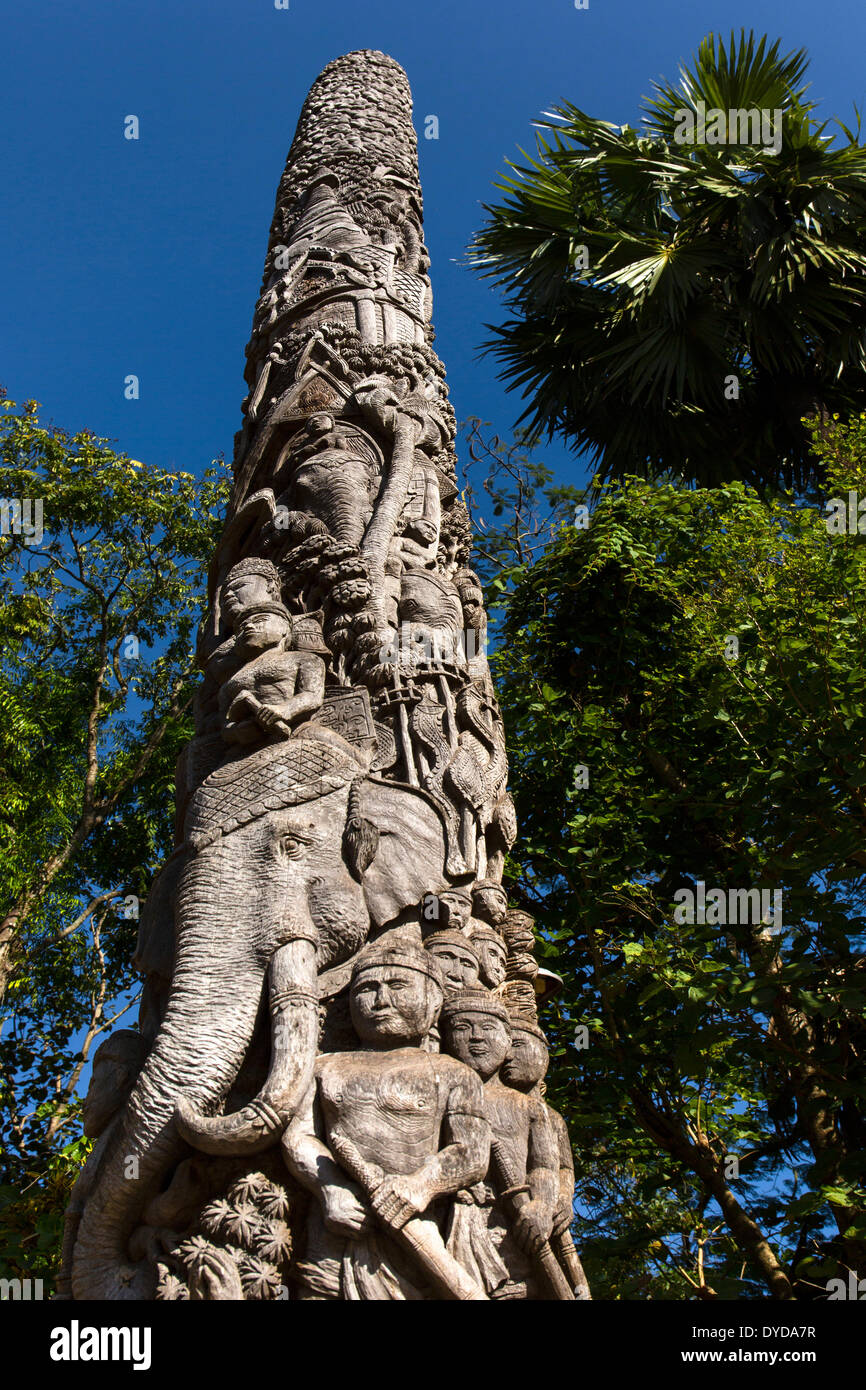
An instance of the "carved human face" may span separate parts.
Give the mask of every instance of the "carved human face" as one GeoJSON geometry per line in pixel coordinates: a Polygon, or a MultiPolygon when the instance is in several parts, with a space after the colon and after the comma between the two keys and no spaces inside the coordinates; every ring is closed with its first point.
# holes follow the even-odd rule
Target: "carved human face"
{"type": "Polygon", "coordinates": [[[237,639],[246,648],[253,650],[265,650],[278,645],[291,631],[290,624],[278,613],[253,611],[241,619],[237,629],[237,639]]]}
{"type": "Polygon", "coordinates": [[[437,958],[445,977],[446,989],[461,989],[478,985],[479,980],[479,963],[477,957],[469,947],[463,948],[458,943],[449,941],[438,943],[432,940],[429,949],[431,954],[437,958]]]}
{"type": "Polygon", "coordinates": [[[444,1030],[445,1040],[450,1054],[472,1068],[485,1080],[497,1072],[508,1055],[511,1043],[510,1031],[503,1021],[491,1013],[468,1009],[448,1015],[444,1030]]]}
{"type": "Polygon", "coordinates": [[[548,1049],[542,1040],[535,1035],[526,1031],[515,1029],[509,1054],[502,1068],[502,1079],[509,1085],[521,1090],[528,1090],[545,1076],[548,1066],[548,1049]]]}
{"type": "Polygon", "coordinates": [[[475,942],[480,958],[480,972],[483,982],[491,988],[495,988],[504,982],[506,975],[506,947],[503,941],[490,938],[483,937],[475,942]]]}
{"type": "Polygon", "coordinates": [[[507,910],[507,896],[502,888],[494,887],[477,888],[473,896],[473,906],[477,915],[492,926],[498,926],[505,921],[507,910]]]}
{"type": "Polygon", "coordinates": [[[350,1008],[353,1025],[361,1041],[371,1048],[384,1049],[419,1043],[432,1026],[442,1002],[442,996],[434,981],[420,971],[393,964],[367,966],[353,982],[350,994],[350,1008]]]}
{"type": "Polygon", "coordinates": [[[335,421],[334,417],[326,412],[320,412],[308,418],[306,429],[311,436],[323,435],[327,433],[335,428],[335,421]]]}
{"type": "Polygon", "coordinates": [[[222,591],[222,609],[230,621],[234,621],[244,609],[261,602],[273,601],[276,597],[275,586],[265,575],[251,573],[244,575],[239,575],[225,584],[222,591]]]}
{"type": "Polygon", "coordinates": [[[440,903],[447,907],[447,918],[448,926],[459,931],[464,930],[468,924],[471,913],[471,903],[469,899],[458,893],[449,890],[445,890],[438,894],[440,903]]]}
{"type": "Polygon", "coordinates": [[[470,586],[465,586],[460,591],[463,607],[464,618],[467,626],[474,628],[480,628],[484,623],[483,595],[480,589],[470,586]]]}

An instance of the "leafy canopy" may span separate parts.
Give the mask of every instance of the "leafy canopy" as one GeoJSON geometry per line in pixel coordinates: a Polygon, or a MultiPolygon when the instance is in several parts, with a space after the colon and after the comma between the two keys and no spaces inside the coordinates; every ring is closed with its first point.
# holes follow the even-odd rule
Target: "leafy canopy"
{"type": "Polygon", "coordinates": [[[585,451],[602,480],[667,475],[704,487],[739,478],[760,488],[778,482],[803,487],[820,471],[801,418],[817,411],[847,415],[860,408],[866,377],[866,157],[858,132],[838,124],[835,139],[805,94],[806,55],[743,34],[726,45],[711,34],[675,83],[656,83],[639,130],[592,117],[567,101],[538,121],[537,149],[494,185],[501,195],[469,250],[476,268],[500,287],[510,316],[485,344],[503,365],[500,376],[528,402],[520,420],[535,438],[562,431],[577,452],[585,451]],[[699,114],[704,109],[765,112],[772,143],[716,143],[684,141],[684,113],[699,114]]]}
{"type": "Polygon", "coordinates": [[[25,1277],[52,1273],[65,1199],[87,1141],[81,1140],[79,1082],[93,1047],[136,1002],[130,967],[137,929],[135,914],[159,862],[173,845],[173,787],[176,756],[192,732],[190,703],[195,683],[194,634],[204,603],[206,566],[215,546],[228,489],[222,467],[212,467],[201,480],[133,461],[87,430],[73,436],[40,423],[36,401],[19,408],[5,397],[0,403],[0,499],[32,505],[4,509],[0,549],[0,1242],[0,1274],[25,1277]],[[42,535],[35,529],[40,503],[42,535]]]}
{"type": "MultiPolygon", "coordinates": [[[[495,674],[509,738],[511,779],[521,830],[509,867],[511,892],[538,917],[550,963],[567,981],[547,1020],[555,1041],[550,1095],[569,1120],[576,1150],[583,1250],[589,1276],[610,1297],[815,1297],[828,1277],[866,1265],[866,935],[866,535],[828,532],[825,511],[781,495],[766,500],[744,484],[690,491],[631,479],[604,487],[587,527],[575,527],[561,509],[543,551],[501,573],[495,588],[503,615],[495,674]],[[782,891],[782,922],[676,920],[676,893],[713,888],[782,891]]],[[[866,498],[866,422],[811,430],[833,496],[866,498]]]]}

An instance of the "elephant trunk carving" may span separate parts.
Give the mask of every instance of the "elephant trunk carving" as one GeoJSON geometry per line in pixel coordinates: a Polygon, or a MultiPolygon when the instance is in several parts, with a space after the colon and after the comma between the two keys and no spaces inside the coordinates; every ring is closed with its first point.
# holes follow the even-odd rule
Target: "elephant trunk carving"
{"type": "Polygon", "coordinates": [[[79,1226],[72,1261],[73,1298],[152,1298],[146,1270],[129,1259],[126,1248],[146,1205],[189,1142],[209,1152],[252,1152],[276,1139],[309,1084],[317,1042],[316,967],[354,952],[366,937],[369,924],[362,888],[342,859],[350,787],[360,769],[351,749],[323,736],[276,744],[217,770],[194,795],[187,823],[189,857],[180,875],[176,906],[176,963],[165,1018],[115,1132],[98,1162],[93,1190],[79,1226]],[[235,1115],[215,1116],[237,1077],[252,1040],[266,976],[274,1023],[272,1070],[260,1097],[235,1115]]]}
{"type": "Polygon", "coordinates": [[[272,1064],[264,1088],[246,1107],[229,1115],[208,1117],[200,1114],[190,1098],[182,1095],[177,1104],[176,1113],[179,1132],[192,1146],[212,1154],[250,1154],[262,1151],[278,1140],[310,1082],[315,1061],[318,1026],[316,945],[312,938],[299,937],[278,948],[268,969],[269,1002],[272,1021],[272,1064]]]}
{"type": "MultiPolygon", "coordinates": [[[[373,824],[361,813],[363,779],[355,778],[350,787],[318,802],[319,825],[327,832],[315,834],[312,822],[307,828],[307,852],[314,871],[306,878],[298,868],[303,858],[296,850],[287,890],[279,889],[273,905],[277,911],[282,890],[288,893],[284,914],[271,935],[278,943],[266,966],[271,1028],[271,1065],[265,1085],[255,1098],[235,1113],[208,1116],[185,1095],[178,1101],[176,1113],[179,1132],[194,1147],[217,1156],[259,1153],[277,1142],[310,1085],[318,1041],[318,973],[349,959],[368,938],[371,911],[364,893],[369,893],[375,917],[381,918],[373,873],[365,883],[365,874],[375,859],[380,841],[373,824]],[[303,893],[292,892],[291,877],[303,877],[303,893]]],[[[301,829],[279,814],[260,823],[259,838],[291,839],[301,829]]],[[[203,861],[199,893],[185,905],[191,922],[207,910],[211,881],[203,861]]],[[[435,822],[434,855],[441,861],[442,850],[435,822]]],[[[273,887],[275,875],[270,865],[268,880],[273,887]]]]}
{"type": "Polygon", "coordinates": [[[169,1167],[181,1156],[184,1146],[174,1120],[174,1106],[181,1093],[203,1107],[215,1105],[226,1095],[240,1068],[253,1033],[258,1010],[261,974],[241,959],[214,948],[221,929],[228,937],[231,925],[230,911],[222,908],[219,921],[212,914],[209,929],[180,943],[175,978],[163,1025],[114,1132],[98,1162],[94,1187],[82,1216],[72,1258],[71,1285],[74,1299],[137,1299],[153,1297],[152,1271],[128,1258],[127,1245],[148,1201],[157,1191],[169,1167]],[[205,1036],[196,1012],[203,990],[212,1000],[223,994],[222,1010],[212,1010],[205,1036]]]}

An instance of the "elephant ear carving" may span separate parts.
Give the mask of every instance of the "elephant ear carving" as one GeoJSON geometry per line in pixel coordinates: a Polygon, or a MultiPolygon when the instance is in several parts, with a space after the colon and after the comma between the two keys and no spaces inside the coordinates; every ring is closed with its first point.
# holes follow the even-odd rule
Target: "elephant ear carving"
{"type": "Polygon", "coordinates": [[[361,814],[360,805],[360,789],[364,779],[357,779],[352,785],[350,792],[347,817],[343,839],[344,857],[354,878],[360,882],[365,872],[375,857],[379,844],[379,833],[375,824],[361,814]]]}
{"type": "Polygon", "coordinates": [[[363,875],[362,888],[373,927],[378,931],[391,925],[410,909],[416,910],[424,894],[430,891],[430,884],[448,881],[446,827],[436,803],[421,789],[396,784],[369,776],[352,787],[359,803],[358,815],[377,826],[378,846],[363,875]]]}

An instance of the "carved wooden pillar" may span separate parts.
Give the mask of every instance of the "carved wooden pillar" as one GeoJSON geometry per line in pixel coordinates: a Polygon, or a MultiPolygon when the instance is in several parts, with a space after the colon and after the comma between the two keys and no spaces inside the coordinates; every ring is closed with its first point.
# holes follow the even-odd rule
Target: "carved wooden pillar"
{"type": "Polygon", "coordinates": [[[114,1051],[94,1070],[99,1141],[72,1200],[67,1230],[67,1268],[74,1298],[249,1299],[572,1298],[580,1266],[567,1238],[573,1175],[562,1132],[541,1099],[547,1049],[536,1023],[531,919],[509,917],[501,870],[515,832],[502,725],[479,636],[486,630],[479,586],[469,566],[470,526],[455,480],[455,421],[434,339],[410,90],[401,67],[381,53],[362,51],[335,60],[318,77],[304,105],[279,189],[249,348],[243,426],[236,439],[233,500],[210,572],[209,612],[200,631],[196,734],[177,766],[178,847],[154,885],[143,916],[136,964],[146,978],[139,1049],[121,1076],[114,1051]]]}

